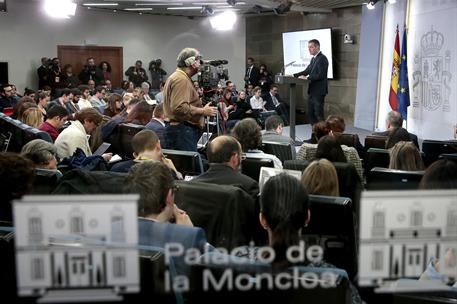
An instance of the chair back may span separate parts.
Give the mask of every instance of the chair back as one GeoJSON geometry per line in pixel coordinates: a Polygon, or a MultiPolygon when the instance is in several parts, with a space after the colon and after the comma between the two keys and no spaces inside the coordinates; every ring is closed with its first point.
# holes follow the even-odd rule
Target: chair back
{"type": "Polygon", "coordinates": [[[260,175],[260,171],[261,167],[274,167],[274,163],[272,159],[262,158],[253,158],[247,157],[246,159],[242,160],[241,167],[242,165],[242,173],[248,176],[257,181],[259,181],[260,175]]]}
{"type": "Polygon", "coordinates": [[[263,141],[262,144],[261,149],[263,152],[277,156],[281,161],[283,163],[287,160],[293,160],[295,157],[295,147],[290,144],[292,143],[282,143],[266,141],[263,141]]]}
{"type": "Polygon", "coordinates": [[[365,163],[364,161],[365,169],[365,176],[369,176],[368,175],[372,168],[377,167],[389,168],[390,157],[389,150],[385,149],[373,148],[369,148],[367,152],[367,158],[365,163]]]}
{"type": "Polygon", "coordinates": [[[424,154],[424,162],[425,166],[428,166],[435,161],[438,160],[441,154],[448,154],[457,153],[457,141],[448,141],[428,140],[424,140],[422,144],[422,151],[424,154]]]}
{"type": "Polygon", "coordinates": [[[367,135],[365,138],[365,142],[364,146],[366,150],[373,148],[384,149],[386,146],[386,142],[388,138],[387,136],[373,135],[367,135]]]}
{"type": "Polygon", "coordinates": [[[172,160],[177,170],[185,176],[194,176],[199,175],[204,172],[203,162],[201,156],[199,152],[189,151],[172,150],[168,149],[162,149],[164,156],[172,160]]]}
{"type": "Polygon", "coordinates": [[[367,184],[366,186],[367,190],[399,190],[414,189],[418,189],[419,184],[424,174],[424,171],[407,171],[376,167],[371,169],[367,177],[367,184]]]}

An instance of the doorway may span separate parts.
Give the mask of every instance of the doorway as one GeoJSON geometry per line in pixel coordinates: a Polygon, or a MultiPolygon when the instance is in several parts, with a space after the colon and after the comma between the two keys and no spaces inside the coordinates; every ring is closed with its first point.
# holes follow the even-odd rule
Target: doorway
{"type": "Polygon", "coordinates": [[[123,77],[123,47],[99,46],[83,46],[57,45],[57,53],[62,67],[67,64],[71,64],[73,67],[73,74],[78,75],[86,63],[87,58],[94,57],[97,67],[101,61],[105,61],[109,62],[112,68],[111,77],[112,75],[112,83],[113,87],[120,87],[123,77]]]}

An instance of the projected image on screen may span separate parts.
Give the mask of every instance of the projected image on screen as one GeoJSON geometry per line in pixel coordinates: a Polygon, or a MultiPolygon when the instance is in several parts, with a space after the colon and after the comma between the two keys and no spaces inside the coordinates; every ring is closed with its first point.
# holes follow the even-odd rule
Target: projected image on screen
{"type": "Polygon", "coordinates": [[[329,62],[328,74],[328,78],[333,79],[333,73],[332,49],[331,38],[331,28],[323,29],[301,31],[283,33],[283,53],[285,69],[285,74],[289,75],[303,71],[309,64],[312,58],[308,50],[308,42],[312,39],[317,39],[320,43],[320,50],[327,58],[329,62]]]}

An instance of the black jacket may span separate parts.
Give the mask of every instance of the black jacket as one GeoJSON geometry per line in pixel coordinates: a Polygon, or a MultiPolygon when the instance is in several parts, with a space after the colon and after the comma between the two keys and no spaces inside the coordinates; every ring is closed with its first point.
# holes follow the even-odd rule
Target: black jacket
{"type": "Polygon", "coordinates": [[[308,93],[310,95],[316,96],[319,95],[326,95],[328,92],[328,86],[327,75],[328,67],[329,63],[328,62],[327,57],[320,52],[315,58],[307,67],[304,71],[294,74],[294,78],[303,75],[309,75],[308,80],[309,80],[308,93]]]}

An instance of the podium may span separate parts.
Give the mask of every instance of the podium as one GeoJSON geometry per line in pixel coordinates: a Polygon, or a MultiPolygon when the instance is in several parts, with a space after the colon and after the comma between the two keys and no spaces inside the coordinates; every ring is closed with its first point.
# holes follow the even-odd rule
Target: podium
{"type": "Polygon", "coordinates": [[[304,84],[308,81],[302,79],[296,78],[292,76],[287,76],[279,74],[275,76],[275,83],[280,84],[285,84],[289,85],[289,95],[290,117],[290,136],[295,142],[296,138],[295,134],[296,118],[296,88],[297,84],[304,84]]]}

